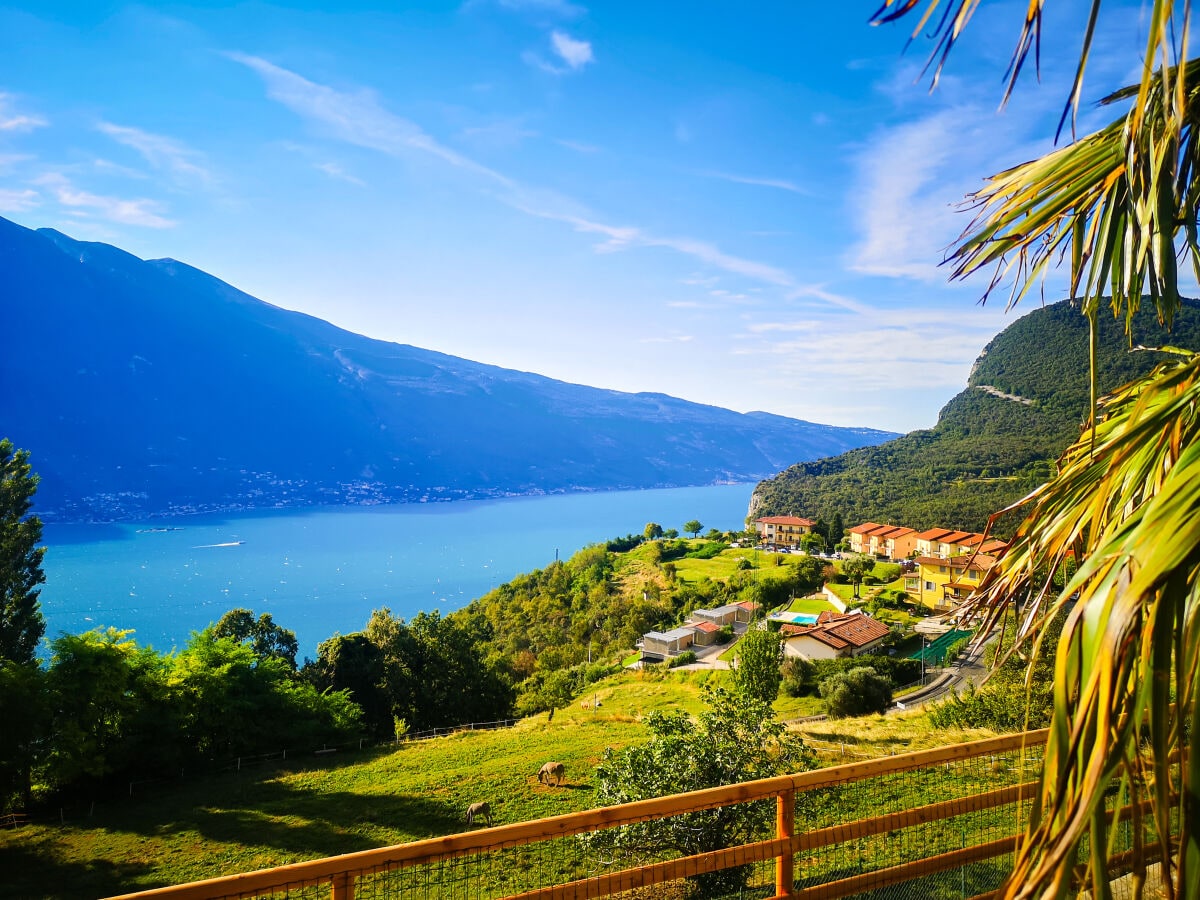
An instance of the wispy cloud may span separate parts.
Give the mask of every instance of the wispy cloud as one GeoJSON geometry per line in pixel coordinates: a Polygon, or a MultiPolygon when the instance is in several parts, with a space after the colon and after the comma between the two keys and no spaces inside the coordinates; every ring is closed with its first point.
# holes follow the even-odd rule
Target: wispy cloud
{"type": "Polygon", "coordinates": [[[551,35],[551,46],[556,55],[565,62],[571,70],[577,70],[594,61],[593,49],[590,42],[575,39],[564,32],[555,30],[551,35]]]}
{"type": "Polygon", "coordinates": [[[665,248],[717,269],[766,284],[796,290],[805,290],[790,273],[780,267],[727,253],[711,242],[686,236],[661,236],[634,225],[618,225],[603,221],[571,198],[521,183],[439,142],[414,122],[387,111],[369,91],[345,92],[312,81],[257,57],[232,52],[227,56],[259,73],[266,85],[268,96],[339,140],[397,157],[426,156],[479,180],[493,198],[533,217],[560,222],[579,232],[604,238],[594,248],[599,252],[613,252],[635,248],[665,248]]]}
{"type": "Polygon", "coordinates": [[[741,184],[772,188],[799,194],[809,193],[791,180],[762,177],[747,176],[738,174],[707,170],[703,170],[696,173],[703,177],[718,179],[741,184]]]}
{"type": "Polygon", "coordinates": [[[309,121],[321,125],[333,136],[348,143],[393,155],[406,155],[413,152],[432,156],[456,168],[472,173],[501,186],[512,187],[512,180],[438,142],[413,122],[385,110],[370,92],[347,93],[310,81],[295,73],[254,56],[238,53],[228,53],[229,58],[250,68],[259,74],[266,84],[268,96],[309,121]]]}
{"type": "Polygon", "coordinates": [[[582,154],[593,154],[601,152],[600,147],[582,142],[565,139],[556,139],[555,142],[562,146],[582,154]]]}
{"type": "Polygon", "coordinates": [[[13,105],[12,95],[0,91],[0,132],[26,132],[49,125],[48,120],[40,116],[17,112],[12,109],[13,105]]]}
{"type": "Polygon", "coordinates": [[[31,189],[16,190],[12,189],[0,189],[0,212],[13,213],[20,213],[28,211],[40,205],[40,195],[35,191],[31,189]]]}
{"type": "Polygon", "coordinates": [[[362,179],[348,173],[338,164],[334,162],[325,162],[323,163],[314,163],[314,168],[337,180],[339,180],[362,187],[367,185],[362,179]]]}
{"type": "Polygon", "coordinates": [[[203,164],[203,156],[176,139],[153,133],[134,127],[119,125],[107,122],[99,122],[96,129],[118,143],[135,150],[155,169],[166,172],[178,181],[210,185],[214,180],[212,174],[203,164]]]}
{"type": "Polygon", "coordinates": [[[687,343],[694,340],[694,335],[679,334],[681,335],[663,336],[652,337],[648,336],[639,338],[637,343],[648,344],[668,344],[687,343]]]}
{"type": "Polygon", "coordinates": [[[549,16],[561,19],[575,19],[587,14],[587,7],[564,0],[467,0],[460,9],[468,11],[493,5],[500,8],[514,13],[537,16],[549,16]]]}
{"type": "Polygon", "coordinates": [[[88,216],[94,214],[111,222],[153,228],[172,228],[176,223],[160,214],[160,204],[153,200],[144,198],[130,199],[95,194],[77,189],[66,177],[59,173],[46,173],[35,182],[49,191],[59,203],[74,214],[88,216]]]}
{"type": "Polygon", "coordinates": [[[28,154],[8,154],[0,153],[0,173],[15,168],[20,164],[35,159],[34,155],[28,154]]]}
{"type": "Polygon", "coordinates": [[[858,161],[860,184],[855,205],[863,239],[852,252],[851,267],[857,271],[875,275],[911,277],[928,280],[940,277],[936,263],[945,247],[954,235],[953,209],[949,202],[957,197],[942,192],[946,186],[941,167],[961,133],[963,111],[948,110],[876,134],[858,161]]]}

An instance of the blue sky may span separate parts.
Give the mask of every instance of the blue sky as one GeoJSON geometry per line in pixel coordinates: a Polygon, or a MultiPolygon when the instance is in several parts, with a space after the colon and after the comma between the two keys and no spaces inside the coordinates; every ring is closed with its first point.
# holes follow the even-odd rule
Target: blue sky
{"type": "MultiPolygon", "coordinates": [[[[821,422],[905,430],[931,426],[987,340],[1013,318],[1002,295],[979,307],[982,282],[948,286],[942,252],[967,222],[954,205],[986,175],[1047,150],[1076,60],[1083,3],[1050,3],[1040,85],[1026,76],[1013,104],[998,112],[1003,73],[1025,4],[985,1],[934,93],[919,76],[930,45],[919,41],[902,53],[912,22],[871,29],[872,3],[586,3],[569,0],[483,0],[419,6],[393,2],[132,4],[42,2],[0,7],[0,214],[28,227],[55,227],[77,238],[113,243],[144,258],[171,257],[195,265],[270,303],[315,315],[360,333],[575,382],[628,391],[657,391],[743,411],[756,409],[821,422]]],[[[1144,33],[1137,3],[1106,6],[1085,92],[1091,99],[1132,79],[1144,33]]],[[[1085,129],[1102,121],[1089,106],[1079,123],[1085,129]]],[[[1061,280],[1050,281],[1044,297],[1062,299],[1061,280]]]]}

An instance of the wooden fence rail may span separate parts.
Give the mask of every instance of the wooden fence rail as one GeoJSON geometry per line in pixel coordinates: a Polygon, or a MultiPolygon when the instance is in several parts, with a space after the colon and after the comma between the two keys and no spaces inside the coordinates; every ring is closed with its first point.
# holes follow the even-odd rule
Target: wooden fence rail
{"type": "MultiPolygon", "coordinates": [[[[490,828],[121,896],[111,900],[209,900],[279,896],[319,897],[353,900],[362,884],[364,896],[392,898],[402,892],[379,884],[380,877],[421,866],[434,873],[443,865],[477,863],[481,883],[469,896],[509,896],[523,900],[596,897],[752,864],[764,865],[772,859],[774,897],[831,900],[1011,853],[1019,825],[1019,805],[1031,798],[1037,787],[1029,772],[1040,768],[1040,752],[1048,734],[1043,730],[894,756],[490,828]],[[505,892],[488,883],[487,860],[531,845],[755,801],[773,801],[776,811],[773,836],[695,855],[657,860],[505,892]],[[889,836],[907,829],[935,828],[953,834],[949,821],[980,815],[991,817],[969,845],[937,849],[925,858],[888,861],[878,867],[829,864],[829,875],[811,864],[825,848],[851,849],[861,861],[867,846],[886,847],[889,836]],[[923,785],[926,796],[956,771],[967,795],[912,804],[913,785],[923,785]],[[849,822],[836,821],[838,790],[864,791],[854,802],[873,813],[849,822]],[[810,828],[797,829],[798,807],[810,828]],[[833,816],[834,824],[819,825],[820,818],[833,816]],[[889,812],[886,805],[908,804],[889,812]]],[[[448,895],[426,881],[415,896],[448,895]]]]}

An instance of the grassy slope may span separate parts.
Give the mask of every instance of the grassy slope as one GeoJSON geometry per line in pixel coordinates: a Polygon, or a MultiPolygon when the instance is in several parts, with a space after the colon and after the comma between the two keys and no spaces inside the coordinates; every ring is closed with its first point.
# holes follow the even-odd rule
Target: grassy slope
{"type": "MultiPolygon", "coordinates": [[[[596,686],[602,709],[584,711],[579,703],[558,711],[549,725],[542,715],[506,731],[469,733],[408,746],[363,751],[149,788],[132,799],[118,798],[97,804],[95,815],[0,832],[0,898],[80,898],[101,896],[366,849],[463,830],[462,813],[468,803],[484,798],[492,802],[498,822],[514,822],[590,808],[594,767],[606,746],[621,747],[645,737],[644,716],[656,708],[700,709],[700,685],[726,673],[676,673],[623,673],[596,686]],[[533,777],[538,765],[552,758],[566,763],[568,785],[560,789],[539,785],[533,777]]],[[[924,717],[918,714],[850,722],[809,724],[802,730],[820,742],[824,764],[853,761],[859,755],[883,755],[976,736],[930,732],[924,717]]],[[[812,700],[781,699],[776,707],[784,718],[812,714],[812,700]]]]}

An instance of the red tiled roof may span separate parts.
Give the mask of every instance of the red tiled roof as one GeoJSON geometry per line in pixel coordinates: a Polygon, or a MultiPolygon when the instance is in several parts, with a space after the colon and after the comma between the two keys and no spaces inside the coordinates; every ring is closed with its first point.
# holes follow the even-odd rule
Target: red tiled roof
{"type": "Polygon", "coordinates": [[[761,608],[760,604],[753,601],[740,601],[732,605],[737,606],[752,612],[761,608]]]}
{"type": "Polygon", "coordinates": [[[968,568],[983,571],[991,568],[996,563],[996,558],[987,554],[978,553],[976,554],[964,554],[960,556],[947,558],[939,557],[930,557],[920,556],[914,560],[919,564],[945,566],[962,569],[968,568]]]}
{"type": "Polygon", "coordinates": [[[887,635],[890,631],[886,625],[868,616],[857,613],[837,614],[822,612],[816,625],[809,626],[785,625],[780,630],[790,635],[811,637],[836,649],[841,649],[847,646],[863,647],[887,635]]]}
{"type": "Polygon", "coordinates": [[[849,529],[849,533],[856,534],[868,534],[881,527],[878,523],[867,522],[849,529]]]}
{"type": "Polygon", "coordinates": [[[699,631],[707,633],[711,633],[719,631],[720,627],[711,622],[701,621],[703,622],[692,622],[686,623],[691,627],[699,631]]]}
{"type": "Polygon", "coordinates": [[[756,523],[791,525],[806,527],[811,527],[817,524],[813,521],[802,517],[786,516],[771,516],[756,519],[756,523]]]}
{"type": "Polygon", "coordinates": [[[954,533],[950,530],[941,528],[931,528],[917,535],[918,540],[936,541],[941,539],[942,537],[954,533]]]}

